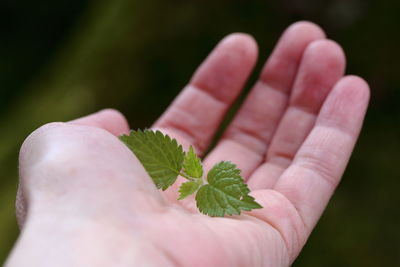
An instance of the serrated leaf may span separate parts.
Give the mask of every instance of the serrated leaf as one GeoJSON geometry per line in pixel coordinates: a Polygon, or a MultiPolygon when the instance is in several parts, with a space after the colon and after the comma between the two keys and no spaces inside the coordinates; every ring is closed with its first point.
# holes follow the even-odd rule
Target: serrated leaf
{"type": "Polygon", "coordinates": [[[202,178],[203,172],[203,167],[202,169],[201,161],[198,157],[194,151],[192,146],[190,146],[189,150],[185,155],[183,166],[183,169],[186,174],[194,178],[202,178]]]}
{"type": "Polygon", "coordinates": [[[168,135],[164,135],[159,131],[144,130],[144,131],[139,130],[137,131],[131,131],[129,135],[124,135],[120,136],[120,140],[126,144],[133,152],[140,161],[154,182],[157,188],[165,190],[175,182],[182,168],[185,153],[184,153],[181,145],[179,145],[175,139],[171,139],[168,135]]]}
{"type": "Polygon", "coordinates": [[[180,186],[179,191],[180,194],[178,200],[179,200],[183,199],[197,191],[198,189],[202,184],[202,180],[199,179],[194,181],[189,181],[184,183],[180,186]]]}
{"type": "Polygon", "coordinates": [[[207,176],[208,184],[202,186],[198,191],[196,195],[196,202],[197,206],[201,212],[209,216],[222,217],[226,214],[231,215],[239,215],[242,210],[248,211],[255,209],[262,208],[262,206],[256,202],[252,196],[248,195],[250,191],[244,181],[240,174],[240,170],[235,167],[237,166],[230,162],[223,161],[216,164],[209,172],[207,176]]]}

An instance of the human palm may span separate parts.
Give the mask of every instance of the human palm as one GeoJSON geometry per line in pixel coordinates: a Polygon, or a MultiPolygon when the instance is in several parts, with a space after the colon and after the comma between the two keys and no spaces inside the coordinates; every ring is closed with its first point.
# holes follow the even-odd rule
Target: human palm
{"type": "MultiPolygon", "coordinates": [[[[211,218],[198,212],[193,197],[177,202],[178,187],[181,180],[165,192],[157,191],[139,161],[115,136],[129,131],[125,119],[117,112],[108,110],[64,124],[49,124],[34,132],[25,142],[21,150],[20,163],[21,181],[17,213],[24,230],[6,266],[13,267],[36,261],[43,266],[288,266],[294,261],[319,218],[341,177],[359,133],[369,97],[368,86],[362,79],[352,76],[343,77],[345,61],[340,45],[325,39],[323,31],[311,23],[301,22],[293,25],[284,33],[264,67],[259,78],[236,115],[214,148],[205,156],[204,166],[207,170],[217,161],[228,160],[238,165],[256,200],[263,208],[224,218],[211,218]]],[[[199,68],[188,85],[153,127],[175,138],[187,149],[192,144],[198,154],[204,154],[230,106],[242,89],[256,61],[257,49],[254,40],[245,34],[233,34],[224,39],[199,68]]]]}

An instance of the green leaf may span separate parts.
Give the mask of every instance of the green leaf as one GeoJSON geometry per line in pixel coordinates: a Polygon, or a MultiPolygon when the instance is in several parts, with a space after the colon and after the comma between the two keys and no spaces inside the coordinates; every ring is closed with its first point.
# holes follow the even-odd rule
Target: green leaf
{"type": "Polygon", "coordinates": [[[226,214],[231,215],[239,215],[242,210],[248,211],[255,209],[262,208],[262,206],[256,202],[252,196],[248,195],[250,191],[244,181],[240,174],[240,170],[235,167],[237,166],[229,162],[223,161],[216,164],[209,172],[207,176],[208,184],[202,186],[198,191],[196,195],[196,204],[200,211],[205,214],[211,216],[222,217],[226,214]]]}
{"type": "Polygon", "coordinates": [[[202,180],[201,179],[197,179],[194,181],[189,181],[184,183],[180,186],[179,191],[180,194],[178,200],[179,200],[183,199],[197,191],[198,189],[202,184],[202,180]]]}
{"type": "Polygon", "coordinates": [[[123,135],[119,137],[121,141],[125,143],[133,152],[140,161],[154,182],[157,188],[165,190],[175,182],[182,168],[185,153],[184,153],[181,145],[179,145],[175,139],[171,139],[168,135],[164,135],[159,131],[144,130],[144,131],[139,130],[137,131],[131,131],[129,135],[123,135]]]}
{"type": "Polygon", "coordinates": [[[192,146],[190,146],[189,150],[185,155],[183,166],[183,169],[186,174],[194,178],[202,178],[203,173],[203,169],[200,160],[194,151],[192,146]]]}

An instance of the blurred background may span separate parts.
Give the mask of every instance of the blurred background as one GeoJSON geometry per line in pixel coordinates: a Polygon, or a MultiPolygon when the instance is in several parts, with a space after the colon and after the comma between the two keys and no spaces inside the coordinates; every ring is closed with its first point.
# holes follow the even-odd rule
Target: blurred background
{"type": "MultiPolygon", "coordinates": [[[[398,67],[400,42],[398,13],[400,9],[400,1],[348,0],[283,0],[279,1],[255,0],[242,1],[222,0],[152,0],[146,1],[130,0],[98,1],[82,0],[35,1],[27,0],[1,0],[0,5],[0,262],[4,261],[18,235],[14,212],[14,203],[18,177],[17,170],[17,156],[19,147],[26,136],[45,122],[69,120],[108,107],[118,108],[128,117],[133,128],[150,126],[187,82],[195,68],[222,37],[232,32],[247,32],[255,37],[260,47],[260,59],[258,71],[281,33],[290,24],[298,20],[311,20],[321,25],[331,39],[338,41],[346,51],[348,62],[347,73],[362,75],[372,86],[372,98],[362,134],[342,182],[321,220],[294,266],[400,266],[400,196],[399,192],[400,182],[400,71],[398,67]]],[[[253,75],[249,85],[257,76],[253,75]]]]}

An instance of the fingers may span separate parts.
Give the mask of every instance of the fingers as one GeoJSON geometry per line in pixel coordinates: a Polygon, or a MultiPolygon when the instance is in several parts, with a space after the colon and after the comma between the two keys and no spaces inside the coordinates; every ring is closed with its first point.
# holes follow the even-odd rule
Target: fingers
{"type": "Polygon", "coordinates": [[[300,22],[292,25],[284,32],[272,54],[266,63],[258,81],[252,90],[218,145],[207,158],[207,162],[214,163],[221,160],[230,160],[238,165],[242,170],[242,174],[246,177],[263,161],[265,152],[286,107],[293,82],[297,74],[298,68],[305,49],[312,41],[324,38],[324,34],[322,30],[314,24],[307,22],[300,22]]]}
{"type": "Polygon", "coordinates": [[[112,109],[105,109],[98,112],[69,122],[70,123],[81,125],[93,126],[104,129],[113,134],[114,135],[118,136],[122,134],[125,134],[129,132],[129,126],[127,121],[123,115],[119,111],[112,109]]]}
{"type": "Polygon", "coordinates": [[[154,127],[159,129],[175,138],[186,147],[191,144],[195,146],[197,153],[203,153],[208,146],[223,117],[231,104],[240,92],[256,62],[257,54],[257,49],[255,41],[249,36],[244,34],[232,34],[222,40],[207,58],[195,73],[189,84],[175,100],[161,118],[155,123],[154,127]]]}
{"type": "Polygon", "coordinates": [[[318,220],[320,216],[337,185],[342,175],[347,164],[360,130],[367,107],[369,96],[369,90],[368,86],[362,79],[352,76],[348,76],[343,78],[337,83],[325,102],[317,119],[316,124],[296,155],[292,164],[282,175],[277,182],[274,189],[282,194],[294,205],[301,217],[309,233],[318,220]]]}
{"type": "Polygon", "coordinates": [[[289,104],[283,116],[275,133],[267,153],[266,160],[252,175],[249,181],[250,186],[255,189],[271,188],[274,184],[280,175],[290,164],[295,154],[313,127],[320,108],[322,104],[333,87],[343,74],[345,66],[345,56],[340,46],[334,42],[329,40],[319,40],[311,43],[305,51],[302,60],[293,88],[290,98],[289,104]]]}

